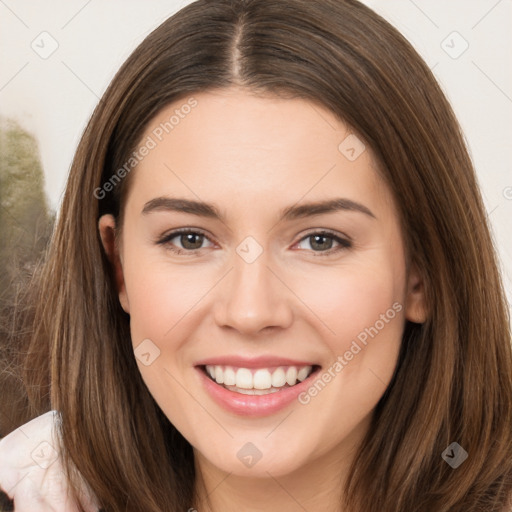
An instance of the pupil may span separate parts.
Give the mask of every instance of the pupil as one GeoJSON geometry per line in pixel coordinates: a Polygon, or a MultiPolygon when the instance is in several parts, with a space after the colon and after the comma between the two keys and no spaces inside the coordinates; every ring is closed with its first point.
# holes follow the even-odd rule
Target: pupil
{"type": "Polygon", "coordinates": [[[183,247],[186,247],[189,249],[199,249],[201,246],[201,237],[204,235],[198,235],[194,233],[189,233],[182,236],[182,242],[183,244],[183,239],[185,239],[185,244],[184,242],[183,247]],[[195,237],[199,239],[199,244],[198,246],[197,243],[197,239],[195,244],[194,245],[194,241],[195,237]],[[186,246],[189,242],[192,246],[193,247],[188,247],[186,246]],[[197,245],[197,247],[193,246],[196,245],[197,245]]]}
{"type": "MultiPolygon", "coordinates": [[[[194,233],[190,233],[188,234],[182,235],[181,241],[183,246],[190,249],[195,249],[200,248],[201,244],[201,237],[204,235],[192,234],[194,233]],[[197,237],[200,241],[199,240],[199,245],[196,247],[194,246],[194,238],[197,237]],[[193,246],[191,247],[187,247],[188,242],[189,243],[193,246]]],[[[196,239],[196,243],[195,245],[197,245],[197,241],[196,239]]]]}
{"type": "MultiPolygon", "coordinates": [[[[325,243],[322,247],[322,243],[318,244],[318,240],[322,240],[323,239],[325,241],[327,237],[323,235],[314,235],[312,238],[314,239],[314,243],[312,245],[313,248],[315,248],[315,245],[319,245],[320,247],[318,248],[323,249],[321,248],[325,249],[325,248],[329,249],[331,247],[325,247],[325,243]]],[[[331,241],[332,243],[332,240],[331,241]]]]}
{"type": "MultiPolygon", "coordinates": [[[[189,243],[193,246],[187,248],[194,249],[201,247],[201,239],[202,235],[190,233],[188,234],[182,235],[181,240],[183,246],[186,247],[189,243]],[[198,247],[194,247],[199,243],[198,247]]],[[[315,235],[311,237],[313,240],[312,247],[314,248],[325,249],[325,248],[329,249],[331,247],[325,247],[325,242],[328,237],[321,235],[315,235]]]]}

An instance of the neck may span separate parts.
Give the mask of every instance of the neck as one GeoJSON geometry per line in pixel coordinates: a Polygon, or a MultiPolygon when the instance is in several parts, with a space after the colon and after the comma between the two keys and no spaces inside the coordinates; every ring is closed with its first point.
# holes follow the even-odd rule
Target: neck
{"type": "Polygon", "coordinates": [[[306,464],[288,474],[276,476],[267,471],[268,477],[255,478],[227,473],[214,465],[195,450],[194,454],[197,474],[195,506],[189,512],[238,512],[242,510],[263,510],[267,512],[302,512],[316,510],[327,512],[346,512],[341,502],[347,475],[358,445],[357,441],[361,441],[365,429],[360,429],[335,448],[313,458],[306,464]]]}

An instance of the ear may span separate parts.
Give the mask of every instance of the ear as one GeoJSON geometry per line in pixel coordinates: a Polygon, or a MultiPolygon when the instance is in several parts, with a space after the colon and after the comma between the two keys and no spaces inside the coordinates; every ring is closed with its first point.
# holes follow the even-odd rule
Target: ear
{"type": "Polygon", "coordinates": [[[411,265],[409,272],[407,286],[407,292],[405,304],[405,316],[407,320],[416,323],[422,323],[426,321],[427,317],[427,312],[425,296],[425,289],[423,279],[416,265],[411,265]]]}
{"type": "Polygon", "coordinates": [[[129,313],[129,303],[126,291],[123,270],[118,246],[116,242],[115,229],[116,226],[115,219],[112,214],[106,214],[99,218],[98,226],[99,232],[104,250],[111,265],[114,273],[116,288],[121,306],[126,313],[129,313]]]}

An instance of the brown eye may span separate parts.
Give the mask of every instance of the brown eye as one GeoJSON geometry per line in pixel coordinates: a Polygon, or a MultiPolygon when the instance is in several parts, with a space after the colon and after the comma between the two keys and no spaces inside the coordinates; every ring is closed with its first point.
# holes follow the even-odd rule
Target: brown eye
{"type": "Polygon", "coordinates": [[[310,249],[306,247],[307,250],[312,250],[313,252],[330,254],[345,249],[350,248],[353,244],[349,241],[329,232],[316,232],[308,235],[301,240],[299,244],[305,241],[309,241],[310,249]],[[338,247],[333,247],[334,243],[338,244],[338,247]]]}
{"type": "Polygon", "coordinates": [[[311,247],[315,250],[331,249],[334,241],[332,237],[330,237],[323,235],[309,235],[310,243],[311,247]]]}
{"type": "Polygon", "coordinates": [[[204,239],[203,235],[195,233],[189,233],[187,234],[183,234],[179,235],[180,242],[185,249],[195,250],[201,248],[202,243],[204,239]]]}
{"type": "Polygon", "coordinates": [[[167,234],[157,241],[157,244],[162,245],[174,252],[181,254],[189,252],[192,253],[203,248],[203,244],[205,240],[209,240],[206,235],[198,231],[187,229],[177,230],[167,234]]]}

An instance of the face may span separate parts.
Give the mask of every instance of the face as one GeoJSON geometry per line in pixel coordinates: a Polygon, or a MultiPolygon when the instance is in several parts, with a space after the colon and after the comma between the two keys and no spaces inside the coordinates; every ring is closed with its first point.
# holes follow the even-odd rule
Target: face
{"type": "Polygon", "coordinates": [[[194,101],[181,100],[165,108],[150,123],[141,141],[148,149],[130,177],[118,257],[109,239],[114,220],[108,215],[99,221],[105,247],[117,269],[120,302],[130,316],[132,342],[139,369],[146,385],[168,418],[192,445],[199,460],[233,474],[257,476],[284,475],[328,456],[343,457],[366,432],[372,411],[388,385],[396,365],[405,320],[422,321],[421,283],[413,271],[407,273],[398,215],[389,190],[379,176],[371,153],[329,110],[305,100],[258,97],[246,91],[234,88],[193,95],[194,101]]]}

